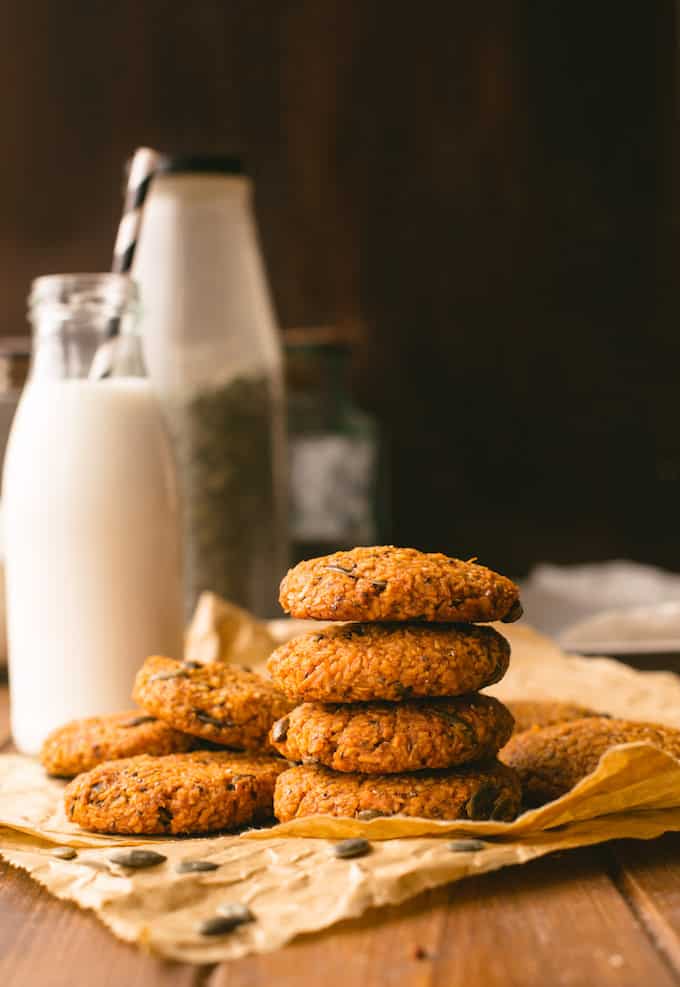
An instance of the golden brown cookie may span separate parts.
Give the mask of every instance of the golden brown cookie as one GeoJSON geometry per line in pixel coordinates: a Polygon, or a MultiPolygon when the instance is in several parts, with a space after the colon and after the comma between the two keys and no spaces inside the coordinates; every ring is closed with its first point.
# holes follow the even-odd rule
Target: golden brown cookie
{"type": "Polygon", "coordinates": [[[126,712],[87,718],[73,721],[55,730],[46,738],[41,751],[40,759],[47,772],[54,776],[71,777],[91,769],[105,761],[129,757],[145,753],[158,756],[189,751],[198,745],[196,738],[176,730],[164,722],[139,710],[131,710],[126,712]]]}
{"type": "Polygon", "coordinates": [[[68,819],[84,828],[98,832],[125,834],[186,834],[236,828],[271,815],[275,780],[288,764],[275,756],[242,754],[220,751],[200,751],[155,758],[147,755],[103,763],[74,779],[65,789],[64,802],[68,819]]]}
{"type": "Polygon", "coordinates": [[[533,729],[514,735],[500,754],[502,761],[516,770],[521,778],[525,799],[529,803],[542,803],[561,796],[571,789],[577,782],[595,770],[602,754],[612,746],[634,742],[646,742],[680,758],[680,730],[664,726],[617,719],[590,717],[539,729],[533,729]]]}
{"type": "Polygon", "coordinates": [[[506,639],[492,628],[467,625],[400,623],[383,624],[356,623],[332,626],[299,636],[277,648],[268,659],[267,668],[274,682],[291,698],[326,702],[358,702],[376,700],[397,701],[408,697],[449,696],[469,693],[501,680],[508,667],[511,649],[506,639]]]}
{"type": "Polygon", "coordinates": [[[378,621],[483,622],[497,620],[514,621],[522,615],[518,587],[510,580],[476,563],[463,561],[437,553],[424,553],[411,548],[379,546],[357,548],[302,562],[289,571],[281,583],[279,599],[283,609],[294,617],[350,621],[378,621]]]}
{"type": "Polygon", "coordinates": [[[133,693],[134,700],[148,712],[181,731],[232,748],[244,750],[259,750],[267,747],[267,735],[274,721],[290,710],[291,704],[274,685],[251,671],[219,662],[199,666],[162,657],[147,658],[136,678],[133,693]]]}
{"type": "Polygon", "coordinates": [[[305,703],[274,724],[270,736],[272,743],[284,757],[292,761],[320,763],[337,771],[382,774],[446,768],[493,757],[511,736],[514,718],[496,698],[476,695],[464,697],[409,701],[401,703],[380,702],[348,704],[305,703]]]}
{"type": "Polygon", "coordinates": [[[515,726],[514,733],[519,733],[532,728],[540,728],[574,720],[594,716],[606,716],[587,707],[571,702],[546,699],[547,700],[509,700],[505,703],[515,719],[515,726]]]}
{"type": "Polygon", "coordinates": [[[320,814],[367,819],[380,815],[389,816],[398,814],[435,819],[488,819],[511,820],[517,813],[522,798],[518,776],[496,760],[453,770],[383,775],[341,774],[317,765],[298,766],[282,773],[277,781],[274,799],[275,816],[282,822],[299,817],[320,814]]]}

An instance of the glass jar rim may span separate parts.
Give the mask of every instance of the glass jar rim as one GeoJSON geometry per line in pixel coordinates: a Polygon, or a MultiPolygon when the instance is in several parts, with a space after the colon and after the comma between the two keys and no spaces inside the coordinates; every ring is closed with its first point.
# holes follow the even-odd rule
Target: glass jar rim
{"type": "Polygon", "coordinates": [[[63,319],[74,318],[78,313],[97,312],[110,317],[119,317],[125,314],[136,314],[139,309],[139,290],[137,284],[129,275],[110,272],[96,273],[57,274],[41,276],[33,280],[28,300],[29,318],[33,321],[43,312],[47,310],[53,315],[63,319]]]}

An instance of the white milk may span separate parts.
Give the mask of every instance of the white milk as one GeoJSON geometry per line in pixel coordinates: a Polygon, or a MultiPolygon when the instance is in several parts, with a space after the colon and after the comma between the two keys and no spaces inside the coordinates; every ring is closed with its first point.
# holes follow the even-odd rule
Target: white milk
{"type": "Polygon", "coordinates": [[[154,652],[181,657],[183,640],[179,526],[173,462],[155,398],[146,379],[130,377],[100,381],[75,379],[30,381],[21,400],[10,439],[4,471],[4,510],[12,729],[16,745],[26,753],[36,753],[48,731],[73,718],[127,709],[131,705],[130,694],[135,673],[145,658],[154,652]]]}

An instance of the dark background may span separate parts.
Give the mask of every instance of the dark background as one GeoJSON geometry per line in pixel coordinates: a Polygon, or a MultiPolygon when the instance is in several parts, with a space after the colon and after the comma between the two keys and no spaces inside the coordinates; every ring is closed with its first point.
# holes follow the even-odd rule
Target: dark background
{"type": "Polygon", "coordinates": [[[137,144],[206,152],[245,148],[254,180],[262,242],[282,327],[336,323],[359,332],[354,374],[356,394],[391,435],[393,538],[398,542],[470,556],[520,576],[536,560],[573,561],[626,556],[680,570],[680,321],[678,312],[676,14],[673,2],[442,2],[404,4],[390,0],[242,0],[178,3],[137,0],[6,0],[0,7],[0,292],[3,333],[23,332],[27,283],[43,272],[107,269],[119,213],[122,163],[137,144]]]}

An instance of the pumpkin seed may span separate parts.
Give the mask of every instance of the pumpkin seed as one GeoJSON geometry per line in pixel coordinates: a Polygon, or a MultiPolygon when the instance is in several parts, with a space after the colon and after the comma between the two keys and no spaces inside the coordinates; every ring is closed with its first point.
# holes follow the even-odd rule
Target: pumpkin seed
{"type": "Polygon", "coordinates": [[[77,853],[75,849],[70,847],[60,847],[50,852],[51,856],[58,859],[67,860],[73,859],[77,857],[77,853]]]}
{"type": "Polygon", "coordinates": [[[479,787],[466,804],[466,810],[468,818],[473,820],[488,819],[492,813],[499,794],[497,788],[492,785],[484,784],[479,787]]]}
{"type": "Polygon", "coordinates": [[[156,673],[149,678],[149,682],[170,680],[176,678],[183,678],[188,677],[188,673],[186,669],[181,669],[181,668],[172,672],[156,673]]]}
{"type": "Polygon", "coordinates": [[[237,903],[221,906],[218,910],[218,914],[200,923],[198,930],[201,935],[208,936],[214,936],[223,935],[232,931],[239,926],[255,920],[247,906],[237,903]]]}
{"type": "Polygon", "coordinates": [[[217,870],[219,865],[211,861],[203,860],[195,860],[187,859],[179,862],[175,868],[176,872],[181,873],[192,873],[207,872],[217,870]]]}
{"type": "Polygon", "coordinates": [[[355,818],[356,817],[358,820],[365,821],[369,821],[376,818],[385,816],[386,814],[378,810],[368,809],[357,811],[355,818]]]}
{"type": "Polygon", "coordinates": [[[158,865],[168,858],[164,855],[154,851],[142,849],[133,849],[128,851],[119,851],[114,853],[109,856],[109,861],[120,866],[135,869],[140,869],[158,865]]]}
{"type": "Polygon", "coordinates": [[[337,858],[346,859],[363,856],[371,852],[371,845],[366,839],[360,838],[349,838],[341,841],[334,846],[333,853],[337,858]]]}
{"type": "Polygon", "coordinates": [[[138,726],[147,723],[156,721],[156,717],[149,715],[140,715],[120,725],[125,728],[130,728],[138,726]]]}
{"type": "Polygon", "coordinates": [[[521,603],[518,599],[506,614],[501,618],[501,622],[506,623],[511,623],[520,619],[523,615],[523,608],[521,603]]]}
{"type": "Polygon", "coordinates": [[[347,576],[353,579],[357,580],[359,577],[353,573],[351,569],[345,568],[337,564],[329,564],[323,567],[327,570],[339,573],[347,576]]]}
{"type": "Polygon", "coordinates": [[[448,850],[455,852],[475,852],[486,848],[487,844],[482,841],[475,839],[461,839],[449,842],[447,845],[448,850]]]}
{"type": "Polygon", "coordinates": [[[275,722],[272,728],[271,734],[273,742],[281,742],[285,741],[288,733],[290,722],[289,717],[285,717],[275,722]]]}
{"type": "Polygon", "coordinates": [[[196,718],[203,723],[217,728],[234,727],[234,722],[227,720],[221,720],[202,710],[198,709],[194,709],[193,711],[196,718]]]}

